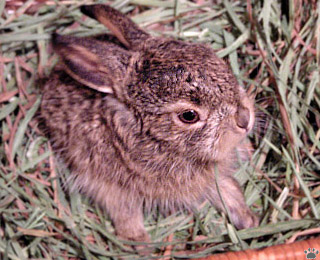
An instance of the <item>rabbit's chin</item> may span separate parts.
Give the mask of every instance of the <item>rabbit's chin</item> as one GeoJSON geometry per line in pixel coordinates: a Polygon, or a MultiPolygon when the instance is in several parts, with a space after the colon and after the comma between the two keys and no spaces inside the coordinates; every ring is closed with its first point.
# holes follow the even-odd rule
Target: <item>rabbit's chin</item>
{"type": "Polygon", "coordinates": [[[249,156],[245,156],[242,154],[246,154],[248,153],[246,144],[248,141],[247,135],[245,134],[225,133],[220,139],[218,143],[215,147],[215,151],[217,151],[213,156],[213,161],[217,162],[218,163],[225,163],[225,162],[230,160],[234,160],[235,156],[239,157],[240,154],[240,160],[247,160],[249,156]]]}

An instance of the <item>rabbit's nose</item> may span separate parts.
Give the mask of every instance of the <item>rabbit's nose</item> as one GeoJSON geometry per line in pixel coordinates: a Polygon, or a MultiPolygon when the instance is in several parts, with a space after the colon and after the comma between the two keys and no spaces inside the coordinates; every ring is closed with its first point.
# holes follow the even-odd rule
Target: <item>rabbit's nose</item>
{"type": "Polygon", "coordinates": [[[247,130],[249,124],[250,118],[250,112],[248,108],[241,106],[239,106],[236,116],[236,123],[238,127],[242,128],[247,130]]]}

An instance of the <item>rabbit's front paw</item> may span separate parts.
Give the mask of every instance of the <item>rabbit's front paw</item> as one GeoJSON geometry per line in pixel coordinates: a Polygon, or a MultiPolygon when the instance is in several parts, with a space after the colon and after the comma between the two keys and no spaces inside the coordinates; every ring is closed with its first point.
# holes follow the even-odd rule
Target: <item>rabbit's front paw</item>
{"type": "Polygon", "coordinates": [[[259,224],[259,220],[257,216],[247,207],[239,207],[237,208],[231,208],[230,211],[231,219],[235,226],[239,229],[244,229],[248,228],[257,227],[259,224]]]}
{"type": "Polygon", "coordinates": [[[136,230],[125,230],[120,233],[119,231],[118,234],[118,235],[125,240],[127,240],[139,242],[151,242],[150,237],[147,232],[143,229],[138,229],[136,230]]]}
{"type": "Polygon", "coordinates": [[[149,255],[155,250],[147,243],[151,242],[151,241],[149,234],[144,230],[146,229],[124,229],[119,232],[117,232],[119,237],[122,239],[127,240],[138,242],[141,242],[141,244],[133,246],[134,249],[141,255],[149,255]]]}

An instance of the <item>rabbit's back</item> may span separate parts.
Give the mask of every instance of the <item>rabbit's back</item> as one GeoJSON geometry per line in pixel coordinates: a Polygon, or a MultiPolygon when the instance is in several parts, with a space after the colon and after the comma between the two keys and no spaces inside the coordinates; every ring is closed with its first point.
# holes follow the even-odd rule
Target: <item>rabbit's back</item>
{"type": "Polygon", "coordinates": [[[102,156],[105,163],[109,158],[104,155],[99,156],[99,146],[109,146],[109,153],[113,147],[109,145],[110,143],[105,115],[103,114],[105,104],[104,99],[107,95],[89,89],[74,80],[63,71],[57,70],[51,74],[49,80],[42,86],[43,90],[39,124],[40,128],[49,138],[54,149],[68,166],[74,171],[80,174],[87,170],[91,164],[93,159],[102,161],[102,156]]]}

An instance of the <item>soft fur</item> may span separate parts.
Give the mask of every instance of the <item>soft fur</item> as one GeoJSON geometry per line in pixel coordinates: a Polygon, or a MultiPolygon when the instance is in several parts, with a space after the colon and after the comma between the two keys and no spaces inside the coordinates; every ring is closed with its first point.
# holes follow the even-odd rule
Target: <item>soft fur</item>
{"type": "Polygon", "coordinates": [[[248,228],[258,225],[257,219],[247,206],[238,183],[232,176],[238,159],[236,150],[241,151],[241,142],[252,128],[254,120],[253,102],[239,85],[225,62],[217,57],[209,46],[184,42],[172,39],[152,37],[118,11],[106,5],[83,6],[82,11],[87,15],[98,20],[109,28],[118,40],[109,36],[93,38],[81,38],[53,35],[53,47],[61,58],[61,65],[57,66],[43,86],[43,94],[40,113],[40,125],[49,138],[55,151],[61,156],[72,172],[73,187],[88,195],[108,212],[114,224],[117,234],[123,238],[138,241],[148,241],[149,237],[143,226],[143,208],[150,208],[156,206],[169,211],[182,208],[194,209],[207,198],[219,210],[225,211],[217,187],[231,215],[231,219],[238,228],[248,228]],[[199,121],[192,123],[183,123],[178,116],[186,110],[195,110],[199,116],[199,121]],[[215,177],[218,169],[218,184],[215,177]]]}

